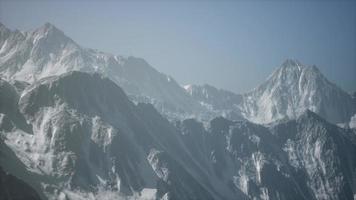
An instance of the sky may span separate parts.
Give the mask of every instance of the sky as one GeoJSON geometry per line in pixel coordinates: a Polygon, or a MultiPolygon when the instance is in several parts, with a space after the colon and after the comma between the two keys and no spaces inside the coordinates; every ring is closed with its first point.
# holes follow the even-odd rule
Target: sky
{"type": "Polygon", "coordinates": [[[138,0],[128,1],[90,1],[78,0],[70,1],[20,0],[0,0],[0,22],[11,29],[30,30],[49,22],[53,24],[82,46],[97,49],[117,55],[133,56],[143,58],[151,65],[159,71],[172,76],[180,84],[208,84],[239,93],[249,91],[263,82],[285,59],[290,58],[296,59],[306,65],[316,65],[324,74],[327,78],[347,91],[356,91],[356,1],[323,1],[319,0],[309,1],[270,1],[266,0],[240,1],[185,0],[181,1],[167,0],[142,1],[138,0]]]}

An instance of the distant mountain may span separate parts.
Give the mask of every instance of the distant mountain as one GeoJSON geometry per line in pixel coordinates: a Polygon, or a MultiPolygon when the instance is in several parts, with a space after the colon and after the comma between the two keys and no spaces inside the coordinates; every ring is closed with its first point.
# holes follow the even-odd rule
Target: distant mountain
{"type": "Polygon", "coordinates": [[[45,77],[59,75],[71,71],[96,72],[100,73],[108,77],[125,90],[126,93],[135,101],[152,103],[161,113],[165,113],[170,116],[179,115],[192,115],[200,112],[203,108],[197,103],[190,98],[174,79],[157,71],[153,68],[144,60],[140,58],[117,56],[91,49],[83,48],[50,23],[47,23],[39,28],[29,32],[11,31],[0,23],[0,75],[7,80],[18,80],[30,83],[45,77]]]}
{"type": "Polygon", "coordinates": [[[186,91],[195,99],[212,110],[222,115],[234,120],[244,118],[252,122],[265,124],[285,119],[294,119],[307,110],[311,110],[329,121],[333,123],[347,123],[356,112],[356,103],[353,97],[326,79],[316,66],[306,66],[295,60],[288,59],[263,83],[252,91],[242,95],[238,95],[228,91],[218,90],[211,86],[189,86],[185,87],[186,91]],[[239,113],[230,117],[223,114],[228,112],[239,113]]]}
{"type": "Polygon", "coordinates": [[[206,113],[208,119],[211,119],[217,116],[222,116],[234,120],[239,120],[244,119],[241,113],[239,106],[242,102],[244,96],[225,90],[216,88],[210,85],[205,84],[201,86],[197,85],[185,85],[184,88],[189,95],[196,101],[198,102],[210,112],[206,113]],[[210,118],[208,117],[210,113],[210,118]]]}
{"type": "Polygon", "coordinates": [[[199,86],[190,85],[185,88],[180,87],[174,79],[157,71],[141,58],[117,56],[91,49],[81,47],[52,24],[47,23],[41,27],[29,32],[11,31],[0,23],[0,75],[3,79],[31,83],[42,78],[62,74],[70,71],[97,72],[109,78],[125,90],[132,101],[137,103],[141,102],[153,104],[157,110],[171,120],[180,120],[193,117],[206,122],[217,116],[222,116],[234,120],[246,119],[256,123],[265,124],[288,118],[293,119],[308,109],[318,114],[333,123],[342,123],[347,124],[356,111],[356,100],[326,79],[316,67],[305,66],[295,60],[287,60],[262,84],[252,91],[242,95],[236,94],[207,85],[199,86]]]}
{"type": "Polygon", "coordinates": [[[267,80],[254,90],[244,95],[244,104],[241,106],[245,117],[254,122],[259,123],[264,123],[286,118],[294,118],[308,109],[318,114],[329,121],[335,123],[341,123],[349,121],[351,116],[355,113],[355,105],[350,95],[345,92],[325,78],[319,70],[314,66],[303,66],[300,62],[293,60],[286,60],[267,80]]]}
{"type": "Polygon", "coordinates": [[[240,95],[208,85],[189,85],[182,87],[172,78],[155,70],[141,58],[117,56],[80,46],[53,25],[48,24],[29,32],[11,31],[0,23],[0,199],[51,199],[55,200],[100,199],[178,200],[205,199],[231,200],[235,199],[278,200],[333,200],[356,199],[356,94],[348,94],[326,79],[315,66],[306,66],[295,60],[288,59],[262,84],[250,92],[240,95]]]}

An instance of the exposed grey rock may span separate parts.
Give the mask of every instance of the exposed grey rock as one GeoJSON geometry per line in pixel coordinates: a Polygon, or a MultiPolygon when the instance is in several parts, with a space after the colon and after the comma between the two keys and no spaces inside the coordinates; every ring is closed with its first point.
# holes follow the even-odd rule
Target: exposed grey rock
{"type": "Polygon", "coordinates": [[[34,189],[33,189],[27,184],[21,180],[14,176],[5,172],[4,172],[2,168],[0,168],[0,199],[5,200],[39,200],[41,199],[34,189]]]}

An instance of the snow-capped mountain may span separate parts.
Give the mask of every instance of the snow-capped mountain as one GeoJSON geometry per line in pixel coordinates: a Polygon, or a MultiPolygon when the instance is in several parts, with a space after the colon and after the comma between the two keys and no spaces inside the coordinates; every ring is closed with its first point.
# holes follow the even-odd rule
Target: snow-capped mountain
{"type": "Polygon", "coordinates": [[[193,119],[177,122],[175,127],[149,104],[135,104],[130,101],[122,89],[110,80],[99,75],[80,72],[69,72],[58,76],[48,77],[37,81],[23,89],[22,84],[1,80],[0,85],[1,118],[0,123],[0,167],[24,181],[34,189],[44,199],[220,199],[321,199],[351,199],[356,192],[355,182],[356,176],[356,131],[351,129],[342,129],[330,123],[308,110],[295,119],[266,127],[245,121],[231,121],[220,117],[211,121],[206,129],[203,124],[193,119]]]}
{"type": "Polygon", "coordinates": [[[9,80],[13,79],[23,81],[30,83],[45,77],[62,74],[71,71],[96,72],[100,73],[108,77],[125,90],[126,93],[131,96],[133,100],[140,102],[144,101],[154,104],[157,109],[163,113],[172,115],[190,115],[200,112],[202,109],[200,105],[191,99],[173,78],[159,72],[154,69],[144,60],[140,58],[117,56],[91,49],[81,47],[61,31],[51,24],[47,23],[41,27],[32,31],[24,32],[10,30],[0,23],[0,74],[4,79],[9,80]]]}
{"type": "Polygon", "coordinates": [[[307,110],[310,110],[318,114],[332,123],[348,123],[350,119],[356,112],[356,103],[353,97],[326,79],[316,66],[305,66],[296,60],[288,59],[263,83],[252,91],[242,95],[238,95],[228,91],[218,90],[211,86],[195,86],[189,85],[185,87],[186,91],[195,99],[215,112],[234,120],[238,119],[242,117],[252,122],[265,124],[284,119],[294,119],[299,115],[307,110]],[[237,113],[240,115],[225,115],[230,112],[237,113]]]}
{"type": "Polygon", "coordinates": [[[174,79],[157,71],[141,58],[117,56],[91,49],[81,47],[52,24],[46,23],[44,26],[29,32],[11,31],[0,23],[0,75],[7,80],[16,80],[31,83],[45,77],[62,74],[71,71],[97,72],[106,76],[122,87],[134,102],[152,103],[158,111],[171,119],[184,119],[190,117],[194,117],[204,121],[208,121],[217,116],[223,116],[233,120],[246,119],[256,123],[268,123],[287,118],[295,118],[307,109],[314,111],[329,121],[335,123],[348,123],[356,110],[355,101],[351,96],[327,80],[316,67],[305,66],[294,60],[287,60],[268,78],[266,82],[247,94],[239,95],[207,85],[199,86],[189,85],[184,88],[180,87],[174,79]]]}
{"type": "Polygon", "coordinates": [[[30,32],[11,31],[0,23],[0,198],[13,198],[16,192],[19,198],[74,200],[83,199],[146,199],[178,200],[203,199],[230,200],[234,199],[279,200],[333,200],[356,199],[356,134],[355,95],[348,94],[326,79],[315,66],[305,66],[294,60],[287,60],[262,84],[250,92],[241,95],[215,88],[209,85],[180,87],[172,78],[157,71],[141,58],[117,56],[81,47],[54,26],[47,23],[42,27],[30,32]],[[183,119],[191,116],[196,118],[172,121],[166,119],[183,119]],[[334,125],[343,122],[345,128],[334,125]]]}
{"type": "Polygon", "coordinates": [[[305,66],[295,60],[286,60],[267,80],[254,90],[244,95],[244,99],[242,107],[243,115],[248,119],[257,123],[266,123],[285,118],[294,118],[308,109],[318,114],[329,121],[335,123],[341,123],[348,122],[355,111],[355,105],[350,95],[342,90],[334,84],[327,80],[316,66],[305,66]]]}

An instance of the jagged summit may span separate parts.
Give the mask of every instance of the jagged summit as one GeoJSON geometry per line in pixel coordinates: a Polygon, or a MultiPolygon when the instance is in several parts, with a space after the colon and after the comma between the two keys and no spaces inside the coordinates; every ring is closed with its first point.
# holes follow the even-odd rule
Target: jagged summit
{"type": "Polygon", "coordinates": [[[315,65],[309,66],[303,64],[299,61],[294,59],[287,59],[271,74],[267,80],[268,83],[268,81],[273,82],[284,81],[296,83],[300,81],[299,79],[303,76],[307,76],[311,79],[319,78],[317,79],[324,79],[321,81],[326,81],[326,79],[320,71],[315,65]]]}
{"type": "Polygon", "coordinates": [[[291,59],[289,58],[287,59],[283,62],[281,66],[284,67],[292,67],[303,66],[303,65],[300,61],[296,59],[291,59]]]}
{"type": "Polygon", "coordinates": [[[0,22],[0,30],[9,30],[5,25],[0,22]]]}
{"type": "Polygon", "coordinates": [[[199,112],[204,109],[197,102],[193,101],[178,84],[174,79],[164,74],[159,72],[151,66],[142,58],[117,56],[107,53],[82,47],[68,37],[60,30],[49,22],[33,31],[18,35],[11,33],[1,37],[0,43],[1,47],[0,60],[0,74],[7,80],[13,79],[32,83],[43,78],[51,76],[56,76],[70,71],[97,72],[107,76],[118,85],[136,102],[142,102],[151,103],[162,112],[167,113],[177,112],[182,113],[188,112],[189,114],[199,112]]]}
{"type": "Polygon", "coordinates": [[[355,130],[340,128],[330,123],[346,122],[355,112],[355,99],[328,81],[316,67],[306,66],[296,60],[288,59],[258,88],[244,95],[240,95],[208,85],[180,87],[171,77],[157,71],[141,58],[113,56],[107,53],[80,47],[52,24],[47,23],[32,32],[9,31],[4,34],[0,30],[0,75],[4,77],[0,79],[0,167],[24,180],[46,199],[185,199],[281,199],[286,200],[293,199],[352,199],[355,193],[356,145],[355,130]],[[173,124],[157,112],[151,104],[162,113],[181,119],[194,118],[173,124]],[[202,123],[196,121],[204,118],[202,123]]]}
{"type": "Polygon", "coordinates": [[[64,34],[62,30],[59,29],[54,25],[48,22],[47,22],[38,28],[34,30],[34,32],[43,33],[56,32],[64,34]]]}
{"type": "Polygon", "coordinates": [[[352,97],[327,79],[315,65],[310,66],[302,64],[300,61],[293,59],[287,59],[270,75],[266,81],[251,91],[242,95],[238,95],[228,91],[223,91],[208,85],[186,85],[184,88],[188,94],[210,110],[218,114],[234,120],[238,120],[242,117],[255,123],[268,124],[272,122],[277,122],[281,120],[295,119],[307,110],[317,113],[328,121],[334,123],[341,123],[348,122],[355,112],[356,108],[355,103],[352,97]],[[234,114],[230,114],[233,110],[234,114]]]}
{"type": "Polygon", "coordinates": [[[353,113],[355,101],[350,99],[351,97],[326,79],[316,66],[307,66],[295,59],[287,59],[272,74],[266,81],[251,92],[241,95],[207,85],[199,86],[193,85],[182,87],[171,77],[159,72],[147,63],[143,58],[116,56],[111,54],[81,47],[68,37],[60,30],[52,24],[47,23],[31,32],[0,31],[0,50],[0,75],[7,80],[18,80],[33,83],[45,77],[57,76],[70,71],[95,72],[103,74],[112,80],[124,90],[133,101],[138,102],[152,103],[163,114],[173,119],[182,119],[193,116],[208,121],[216,116],[224,116],[230,119],[237,120],[244,118],[257,123],[267,123],[286,118],[294,118],[307,108],[333,122],[348,121],[353,113]],[[342,100],[343,104],[337,103],[342,100]]]}
{"type": "Polygon", "coordinates": [[[295,118],[308,109],[318,114],[330,122],[337,123],[348,121],[356,109],[352,101],[351,96],[326,79],[316,66],[306,66],[295,60],[286,60],[266,81],[252,91],[244,95],[244,101],[241,107],[244,117],[256,123],[267,123],[286,118],[292,119],[295,118]],[[339,102],[343,102],[341,105],[339,102]]]}
{"type": "Polygon", "coordinates": [[[48,22],[31,32],[32,38],[33,38],[33,42],[34,44],[43,39],[49,43],[47,44],[43,44],[45,43],[43,40],[42,44],[38,44],[41,45],[43,49],[43,46],[52,46],[58,44],[59,46],[62,45],[62,46],[68,43],[69,42],[75,44],[75,42],[68,37],[63,31],[59,29],[51,23],[48,22]]]}

